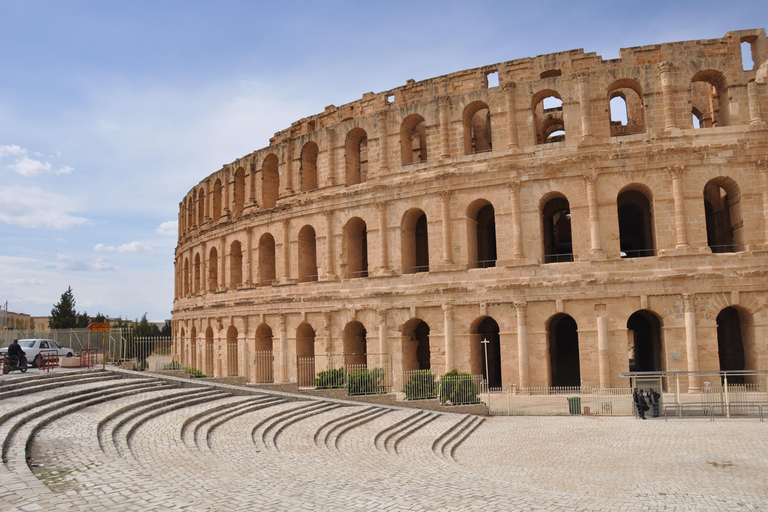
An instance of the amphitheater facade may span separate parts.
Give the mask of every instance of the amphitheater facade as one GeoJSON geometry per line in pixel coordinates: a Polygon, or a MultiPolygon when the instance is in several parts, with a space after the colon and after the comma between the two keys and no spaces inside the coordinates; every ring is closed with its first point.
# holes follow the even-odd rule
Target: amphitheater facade
{"type": "MultiPolygon", "coordinates": [[[[407,371],[426,368],[441,373],[454,368],[487,377],[490,386],[628,386],[619,373],[634,370],[700,371],[768,368],[768,42],[764,29],[730,31],[723,38],[658,44],[622,49],[618,59],[605,60],[593,53],[575,50],[510,61],[403,85],[296,121],[270,139],[270,145],[233,161],[200,181],[180,202],[178,243],[175,254],[174,349],[176,359],[216,376],[241,375],[249,381],[302,382],[305,361],[316,371],[339,353],[355,364],[387,367],[397,387],[407,371]],[[482,340],[488,340],[486,365],[482,340]]],[[[693,375],[680,384],[692,391],[701,384],[693,375]]]]}

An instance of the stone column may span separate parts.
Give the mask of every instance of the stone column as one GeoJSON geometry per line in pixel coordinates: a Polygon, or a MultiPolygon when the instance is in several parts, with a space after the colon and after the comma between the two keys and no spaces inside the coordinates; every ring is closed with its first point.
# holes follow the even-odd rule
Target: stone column
{"type": "Polygon", "coordinates": [[[290,279],[291,275],[290,268],[290,242],[289,238],[290,230],[290,223],[289,219],[283,219],[283,267],[284,279],[290,279]]]}
{"type": "Polygon", "coordinates": [[[293,190],[293,162],[292,139],[288,138],[285,142],[283,155],[284,163],[284,192],[289,195],[293,190]]]}
{"type": "Polygon", "coordinates": [[[450,157],[449,136],[449,118],[450,102],[447,97],[438,98],[440,130],[441,152],[440,158],[445,159],[450,157]]]}
{"type": "Polygon", "coordinates": [[[377,319],[379,334],[379,346],[378,348],[379,354],[389,353],[387,345],[386,330],[387,309],[378,309],[377,312],[377,319]]]}
{"type": "Polygon", "coordinates": [[[512,231],[513,253],[513,257],[515,260],[524,258],[522,243],[522,224],[520,202],[520,195],[521,182],[518,178],[514,178],[508,185],[510,193],[510,200],[512,216],[512,231]]]}
{"type": "Polygon", "coordinates": [[[669,174],[672,178],[672,182],[674,202],[675,218],[676,240],[676,245],[678,248],[683,247],[688,247],[687,235],[685,219],[685,212],[683,191],[682,176],[685,170],[685,166],[671,166],[667,168],[669,174]]]}
{"type": "Polygon", "coordinates": [[[334,266],[334,246],[333,223],[333,210],[329,210],[325,212],[326,224],[326,278],[331,279],[335,277],[334,266]]]}
{"type": "Polygon", "coordinates": [[[750,123],[754,125],[759,125],[762,121],[760,109],[759,91],[756,82],[753,80],[748,83],[748,94],[750,118],[750,123]]]}
{"type": "Polygon", "coordinates": [[[658,65],[661,81],[663,101],[663,107],[665,126],[665,131],[676,127],[675,123],[674,102],[674,91],[671,74],[672,64],[668,62],[663,62],[658,65]]]}
{"type": "Polygon", "coordinates": [[[608,325],[608,317],[604,315],[597,315],[598,357],[599,379],[599,387],[604,388],[609,388],[611,383],[610,374],[609,326],[608,325]]]}
{"type": "Polygon", "coordinates": [[[454,354],[454,334],[453,317],[454,305],[447,303],[442,305],[444,316],[444,333],[445,355],[446,362],[445,373],[451,370],[455,367],[454,354]]]}
{"type": "Polygon", "coordinates": [[[587,75],[584,73],[579,73],[577,77],[582,129],[582,139],[592,138],[592,127],[589,100],[589,85],[587,81],[587,75]]]}
{"type": "Polygon", "coordinates": [[[323,312],[323,326],[325,337],[325,345],[324,349],[326,353],[331,353],[333,344],[332,343],[332,322],[331,311],[323,312]]]}
{"type": "Polygon", "coordinates": [[[213,206],[212,187],[211,181],[207,180],[205,183],[206,196],[205,207],[205,216],[204,221],[215,220],[212,217],[213,206]]]}
{"type": "Polygon", "coordinates": [[[380,273],[382,273],[389,269],[388,254],[388,232],[386,215],[387,209],[386,203],[377,203],[376,206],[378,213],[380,240],[380,273]]]}
{"type": "Polygon", "coordinates": [[[377,115],[378,132],[379,142],[379,170],[380,172],[388,170],[388,110],[382,110],[377,115]]]}
{"type": "Polygon", "coordinates": [[[507,115],[508,148],[515,148],[519,146],[516,121],[516,112],[514,96],[515,90],[515,83],[508,82],[503,85],[507,115]]]}
{"type": "MultiPolygon", "coordinates": [[[[698,352],[695,313],[695,294],[683,294],[686,342],[687,362],[687,368],[689,372],[694,372],[698,371],[698,352]]],[[[694,375],[688,375],[688,391],[700,391],[698,377],[694,375]]]]}
{"type": "Polygon", "coordinates": [[[334,129],[330,128],[327,130],[328,146],[328,182],[330,186],[336,185],[337,181],[336,176],[337,172],[336,167],[336,133],[334,129]]]}
{"type": "Polygon", "coordinates": [[[201,247],[202,254],[201,257],[201,289],[203,294],[208,293],[208,281],[207,258],[207,246],[206,242],[202,242],[201,247]]]}
{"type": "Polygon", "coordinates": [[[762,182],[762,191],[763,211],[764,233],[765,243],[768,244],[768,160],[758,160],[756,164],[757,169],[760,174],[762,182]]]}
{"type": "Polygon", "coordinates": [[[518,355],[519,383],[519,387],[530,387],[528,347],[527,328],[525,313],[527,305],[527,301],[515,301],[513,304],[516,312],[517,332],[518,355]]]}
{"type": "Polygon", "coordinates": [[[591,254],[598,254],[602,253],[598,205],[597,200],[597,195],[595,190],[598,173],[594,170],[589,170],[584,176],[587,192],[590,228],[591,248],[591,254]]]}
{"type": "Polygon", "coordinates": [[[230,181],[229,171],[225,171],[223,182],[223,201],[222,216],[229,218],[231,213],[234,209],[231,204],[231,196],[233,196],[232,192],[234,187],[234,175],[232,175],[232,181],[230,181]]]}
{"type": "Polygon", "coordinates": [[[279,338],[280,342],[279,355],[279,376],[280,382],[287,382],[287,356],[288,358],[287,349],[287,323],[285,314],[279,314],[279,321],[280,334],[279,338]]]}
{"type": "Polygon", "coordinates": [[[450,191],[440,191],[439,195],[441,199],[442,213],[442,218],[441,222],[442,226],[443,248],[443,259],[444,263],[448,264],[452,263],[452,252],[451,229],[450,208],[449,210],[450,202],[450,191]]]}

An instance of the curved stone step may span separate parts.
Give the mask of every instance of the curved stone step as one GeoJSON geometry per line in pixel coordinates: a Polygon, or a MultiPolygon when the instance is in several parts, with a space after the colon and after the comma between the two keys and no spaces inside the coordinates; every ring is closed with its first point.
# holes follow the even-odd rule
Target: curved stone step
{"type": "Polygon", "coordinates": [[[283,420],[287,417],[310,410],[311,411],[324,404],[315,400],[301,403],[297,406],[286,410],[282,410],[268,416],[254,425],[251,431],[251,438],[254,444],[258,449],[260,445],[266,448],[267,444],[266,438],[268,433],[283,420]],[[260,443],[257,439],[257,433],[263,427],[260,443]]]}
{"type": "Polygon", "coordinates": [[[374,447],[378,450],[383,450],[385,449],[383,440],[387,439],[391,432],[400,429],[401,427],[405,428],[426,414],[423,410],[418,410],[418,411],[386,427],[378,432],[374,437],[374,447]]]}
{"type": "Polygon", "coordinates": [[[111,374],[93,373],[87,374],[77,374],[73,376],[68,375],[47,377],[45,376],[19,382],[6,383],[0,390],[4,398],[18,397],[51,389],[107,380],[113,380],[120,377],[111,374]]]}
{"type": "Polygon", "coordinates": [[[187,436],[190,428],[194,425],[196,427],[192,430],[193,434],[193,442],[201,423],[202,424],[208,417],[216,417],[217,415],[224,414],[230,410],[239,407],[245,402],[250,403],[251,399],[246,399],[243,401],[223,403],[217,406],[206,409],[189,417],[183,422],[180,430],[179,439],[188,447],[187,436]]]}
{"type": "Polygon", "coordinates": [[[257,400],[251,401],[248,404],[238,408],[221,417],[211,418],[197,426],[194,433],[194,441],[196,446],[201,449],[199,441],[203,436],[201,434],[205,426],[209,425],[204,437],[206,441],[205,445],[209,451],[213,451],[212,444],[212,437],[214,432],[220,427],[233,419],[252,412],[264,409],[288,402],[287,400],[277,397],[261,397],[257,400]]]}
{"type": "MultiPolygon", "coordinates": [[[[354,421],[345,425],[337,425],[334,429],[339,429],[338,433],[333,441],[333,445],[336,451],[340,451],[340,446],[343,436],[354,429],[377,419],[393,411],[389,409],[380,409],[370,414],[365,417],[361,418],[357,421],[354,421]]],[[[327,446],[333,432],[329,432],[326,438],[326,446],[327,446]]]]}
{"type": "Polygon", "coordinates": [[[433,413],[427,413],[424,417],[408,426],[403,427],[397,431],[390,434],[389,438],[385,440],[384,445],[386,451],[389,452],[390,445],[395,454],[399,453],[399,445],[407,438],[428,424],[436,420],[441,415],[433,413]]]}
{"type": "Polygon", "coordinates": [[[319,426],[313,437],[315,445],[319,447],[321,437],[323,441],[323,445],[327,447],[327,444],[329,433],[333,432],[339,425],[344,425],[350,422],[352,422],[360,416],[368,413],[376,409],[375,407],[367,407],[360,410],[357,410],[343,416],[331,419],[319,426]]]}
{"type": "Polygon", "coordinates": [[[280,437],[288,427],[294,424],[317,415],[338,409],[343,405],[332,403],[325,403],[311,410],[305,410],[303,413],[294,415],[283,419],[270,425],[263,433],[262,437],[269,449],[274,448],[275,451],[280,452],[278,441],[280,437]],[[265,441],[271,432],[275,432],[271,437],[271,445],[265,441]]]}
{"type": "Polygon", "coordinates": [[[436,456],[446,459],[455,460],[454,457],[455,450],[463,443],[465,439],[483,423],[484,419],[480,417],[471,415],[466,415],[435,439],[432,445],[432,450],[436,456]]]}

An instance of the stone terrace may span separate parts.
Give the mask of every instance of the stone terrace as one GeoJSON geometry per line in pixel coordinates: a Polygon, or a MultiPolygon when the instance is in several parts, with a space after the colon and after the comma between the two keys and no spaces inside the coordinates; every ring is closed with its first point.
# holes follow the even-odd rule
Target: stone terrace
{"type": "Polygon", "coordinates": [[[768,424],[753,420],[710,421],[706,420],[640,421],[630,418],[555,417],[490,418],[402,408],[150,376],[134,372],[77,372],[36,376],[32,372],[0,380],[0,437],[4,464],[0,465],[0,509],[13,511],[58,510],[476,510],[768,510],[768,424]]]}

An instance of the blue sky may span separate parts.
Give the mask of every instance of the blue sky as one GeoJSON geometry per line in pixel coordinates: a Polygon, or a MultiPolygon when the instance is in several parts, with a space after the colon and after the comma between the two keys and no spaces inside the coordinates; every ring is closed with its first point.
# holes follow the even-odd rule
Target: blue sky
{"type": "Polygon", "coordinates": [[[173,296],[173,264],[178,203],[192,186],[222,165],[268,144],[269,137],[301,118],[359,98],[366,92],[392,89],[410,78],[419,80],[482,65],[577,48],[615,59],[621,47],[724,36],[727,31],[768,26],[768,2],[520,2],[355,2],[137,1],[0,1],[0,282],[0,301],[13,311],[46,316],[67,286],[73,287],[78,310],[134,319],[147,312],[149,320],[169,319],[173,296]]]}

